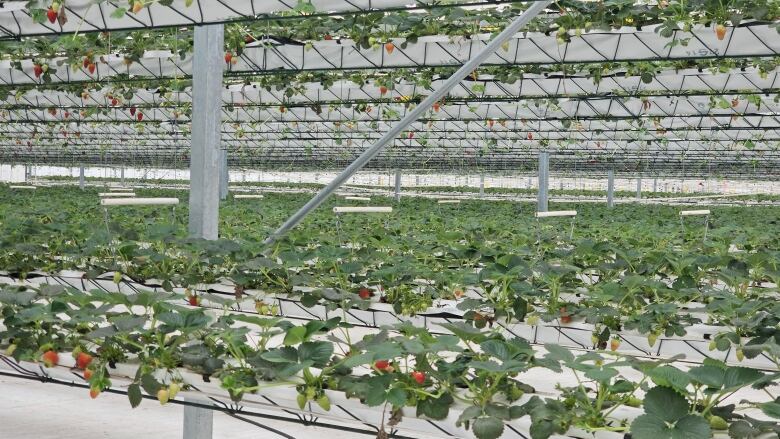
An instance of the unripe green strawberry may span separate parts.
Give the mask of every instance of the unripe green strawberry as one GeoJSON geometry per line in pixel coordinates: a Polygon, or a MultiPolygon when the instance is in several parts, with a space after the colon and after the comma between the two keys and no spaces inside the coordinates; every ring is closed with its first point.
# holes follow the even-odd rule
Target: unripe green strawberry
{"type": "Polygon", "coordinates": [[[317,399],[317,403],[323,410],[328,411],[330,410],[331,406],[330,400],[329,399],[327,395],[323,395],[317,399]]]}
{"type": "Polygon", "coordinates": [[[169,400],[170,397],[169,390],[165,388],[161,388],[157,393],[157,398],[161,405],[165,405],[169,400]]]}
{"type": "Polygon", "coordinates": [[[740,347],[736,349],[736,357],[739,362],[742,362],[744,359],[744,353],[741,347],[740,347]]]}
{"type": "Polygon", "coordinates": [[[174,382],[172,382],[169,386],[169,398],[174,400],[181,389],[181,387],[178,383],[174,382]]]}
{"type": "Polygon", "coordinates": [[[7,356],[12,356],[17,348],[17,345],[15,344],[11,344],[6,350],[6,352],[5,352],[7,356]]]}
{"type": "Polygon", "coordinates": [[[709,421],[710,423],[710,427],[714,430],[726,430],[730,427],[729,426],[728,422],[724,419],[722,417],[713,415],[714,416],[711,416],[709,421]]]}
{"type": "Polygon", "coordinates": [[[715,340],[712,340],[709,344],[708,349],[711,351],[715,350],[717,348],[717,344],[716,344],[715,340]]]}
{"type": "Polygon", "coordinates": [[[526,318],[526,323],[529,325],[534,326],[538,324],[539,322],[539,316],[537,315],[531,315],[526,318]]]}
{"type": "Polygon", "coordinates": [[[598,335],[594,334],[591,335],[591,340],[592,344],[596,345],[599,343],[599,339],[598,335]]]}
{"type": "Polygon", "coordinates": [[[300,409],[303,410],[305,407],[307,401],[307,397],[304,395],[299,393],[297,396],[297,402],[300,409]]]}
{"type": "Polygon", "coordinates": [[[315,389],[311,387],[307,387],[305,393],[307,400],[312,400],[314,399],[316,395],[316,391],[315,389]]]}
{"type": "Polygon", "coordinates": [[[113,276],[113,282],[117,284],[119,284],[120,283],[122,279],[122,275],[121,272],[117,271],[116,270],[113,276]]]}
{"type": "Polygon", "coordinates": [[[629,397],[625,404],[630,407],[637,407],[641,406],[642,402],[640,399],[633,396],[632,396],[630,397],[629,397]]]}
{"type": "Polygon", "coordinates": [[[656,332],[652,332],[647,336],[648,343],[651,347],[655,345],[659,336],[660,335],[656,332]]]}

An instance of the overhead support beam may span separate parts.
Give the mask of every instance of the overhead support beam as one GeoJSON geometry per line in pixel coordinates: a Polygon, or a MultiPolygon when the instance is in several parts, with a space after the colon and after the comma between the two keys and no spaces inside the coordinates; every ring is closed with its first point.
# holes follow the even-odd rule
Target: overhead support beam
{"type": "Polygon", "coordinates": [[[608,178],[607,191],[607,208],[614,208],[614,170],[610,169],[607,174],[608,178]]]}
{"type": "Polygon", "coordinates": [[[483,62],[497,51],[502,45],[513,37],[530,21],[546,8],[553,0],[542,0],[532,3],[527,9],[480,51],[461,67],[438,89],[432,93],[395,125],[373,145],[364,152],[340,174],[276,230],[265,242],[269,245],[301,222],[308,214],[319,206],[346,181],[383,150],[387,144],[396,138],[410,125],[430,110],[434,104],[441,101],[464,78],[475,71],[483,62]]]}
{"type": "Polygon", "coordinates": [[[537,212],[548,212],[548,199],[549,177],[549,152],[542,152],[539,154],[538,171],[538,201],[537,212]]]}
{"type": "Polygon", "coordinates": [[[82,192],[85,188],[85,169],[83,165],[81,165],[79,169],[79,187],[82,192]]]}
{"type": "Polygon", "coordinates": [[[400,202],[401,196],[401,179],[402,175],[400,170],[396,170],[395,173],[395,200],[396,202],[400,202]]]}
{"type": "Polygon", "coordinates": [[[224,43],[224,25],[195,26],[194,36],[192,134],[192,146],[190,166],[189,233],[191,237],[213,240],[218,238],[219,203],[220,193],[220,144],[221,138],[224,43]]]}

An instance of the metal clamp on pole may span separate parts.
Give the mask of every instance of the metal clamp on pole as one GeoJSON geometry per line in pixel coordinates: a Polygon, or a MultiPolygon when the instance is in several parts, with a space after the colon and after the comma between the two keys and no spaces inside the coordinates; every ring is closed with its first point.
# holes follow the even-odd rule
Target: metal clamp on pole
{"type": "Polygon", "coordinates": [[[358,171],[383,150],[385,146],[400,135],[410,125],[428,112],[430,108],[444,97],[467,76],[473,73],[477,68],[500,48],[502,44],[512,38],[529,22],[546,8],[553,0],[533,1],[526,11],[519,16],[481,50],[452,75],[447,80],[443,85],[431,94],[404,117],[400,122],[395,125],[373,145],[364,152],[340,174],[284,223],[264,241],[269,245],[300,223],[310,212],[318,207],[335,191],[358,171]]]}

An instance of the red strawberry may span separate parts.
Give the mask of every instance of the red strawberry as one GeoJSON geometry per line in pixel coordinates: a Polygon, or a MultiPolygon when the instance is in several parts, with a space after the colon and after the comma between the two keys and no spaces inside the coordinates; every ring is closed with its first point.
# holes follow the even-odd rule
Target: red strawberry
{"type": "Polygon", "coordinates": [[[727,27],[722,24],[717,24],[714,29],[718,40],[724,40],[725,37],[727,32],[727,27]]]}
{"type": "Polygon", "coordinates": [[[414,137],[414,132],[409,132],[408,134],[408,138],[411,139],[415,138],[414,137]]]}
{"type": "Polygon", "coordinates": [[[281,106],[280,105],[279,110],[281,113],[285,113],[286,111],[286,110],[285,106],[281,106]]]}
{"type": "Polygon", "coordinates": [[[138,114],[137,112],[137,119],[139,122],[142,121],[144,116],[143,113],[139,112],[138,114]]]}
{"type": "Polygon", "coordinates": [[[58,13],[51,6],[47,11],[47,17],[49,21],[49,22],[53,24],[57,19],[58,13]]]}
{"type": "Polygon", "coordinates": [[[560,318],[560,322],[564,324],[568,324],[572,321],[572,317],[571,316],[567,311],[565,307],[561,307],[560,310],[561,317],[560,318]]]}
{"type": "Polygon", "coordinates": [[[86,369],[83,374],[84,380],[88,381],[92,378],[93,374],[92,370],[86,369]]]}
{"type": "Polygon", "coordinates": [[[361,288],[358,293],[360,298],[365,300],[368,299],[373,296],[373,293],[367,288],[361,288]]]}
{"type": "Polygon", "coordinates": [[[93,359],[93,357],[89,354],[84,352],[80,352],[77,357],[76,360],[76,364],[79,369],[85,370],[91,363],[93,359]]]}
{"type": "Polygon", "coordinates": [[[327,34],[324,36],[324,40],[328,41],[333,40],[333,38],[330,34],[327,34]]]}
{"type": "Polygon", "coordinates": [[[619,348],[621,341],[620,343],[620,339],[616,338],[612,338],[610,341],[610,349],[611,351],[615,351],[619,348]]]}
{"type": "Polygon", "coordinates": [[[199,296],[195,295],[193,295],[188,298],[188,301],[191,306],[199,306],[200,304],[200,300],[199,296]]]}
{"type": "Polygon", "coordinates": [[[388,88],[384,86],[381,86],[379,87],[380,93],[383,97],[388,91],[388,88]]]}
{"type": "Polygon", "coordinates": [[[529,140],[533,140],[533,134],[529,132],[527,136],[528,141],[529,140]]]}
{"type": "Polygon", "coordinates": [[[374,365],[376,369],[384,371],[384,370],[388,369],[389,365],[389,361],[385,360],[377,360],[374,365]]]}
{"type": "Polygon", "coordinates": [[[94,63],[89,63],[87,67],[90,74],[94,74],[96,70],[96,64],[94,63]]]}
{"type": "Polygon", "coordinates": [[[90,63],[90,62],[89,58],[85,57],[83,61],[83,68],[87,68],[90,63]]]}
{"type": "Polygon", "coordinates": [[[495,122],[493,120],[489,119],[487,122],[488,127],[491,128],[493,127],[495,122]]]}
{"type": "Polygon", "coordinates": [[[51,350],[47,350],[42,356],[42,360],[46,367],[52,367],[58,365],[59,361],[59,357],[56,351],[51,350]]]}
{"type": "Polygon", "coordinates": [[[41,65],[39,64],[35,64],[33,69],[35,77],[38,78],[43,74],[43,69],[41,65]]]}
{"type": "Polygon", "coordinates": [[[94,399],[95,399],[99,396],[101,392],[100,389],[96,388],[91,388],[89,393],[91,398],[94,399]]]}
{"type": "Polygon", "coordinates": [[[136,107],[132,106],[130,109],[130,112],[131,116],[135,116],[137,110],[136,107]]]}
{"type": "Polygon", "coordinates": [[[384,47],[388,54],[392,54],[394,52],[395,48],[394,44],[391,42],[387,42],[384,47]]]}
{"type": "Polygon", "coordinates": [[[440,108],[440,104],[441,103],[437,102],[433,104],[433,108],[435,112],[439,112],[440,108]]]}
{"type": "Polygon", "coordinates": [[[112,106],[117,106],[119,102],[118,101],[116,98],[112,98],[111,103],[112,106]]]}
{"type": "Polygon", "coordinates": [[[233,56],[231,52],[227,52],[224,57],[225,62],[229,64],[230,63],[232,62],[233,56]]]}
{"type": "Polygon", "coordinates": [[[415,371],[411,373],[411,377],[419,384],[421,385],[424,383],[425,379],[425,373],[420,371],[415,371]]]}

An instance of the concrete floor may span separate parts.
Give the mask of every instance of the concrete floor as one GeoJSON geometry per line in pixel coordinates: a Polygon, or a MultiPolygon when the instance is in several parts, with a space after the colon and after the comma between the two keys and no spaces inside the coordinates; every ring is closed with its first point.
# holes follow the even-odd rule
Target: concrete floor
{"type": "MultiPolygon", "coordinates": [[[[132,409],[125,395],[103,394],[96,400],[90,400],[87,390],[31,381],[0,377],[0,439],[182,439],[183,406],[177,405],[161,406],[154,401],[144,400],[138,408],[132,409]]],[[[276,439],[279,435],[232,418],[220,412],[214,412],[214,439],[276,439]]],[[[257,418],[252,419],[297,438],[337,436],[341,439],[366,439],[370,436],[257,418]]]]}

